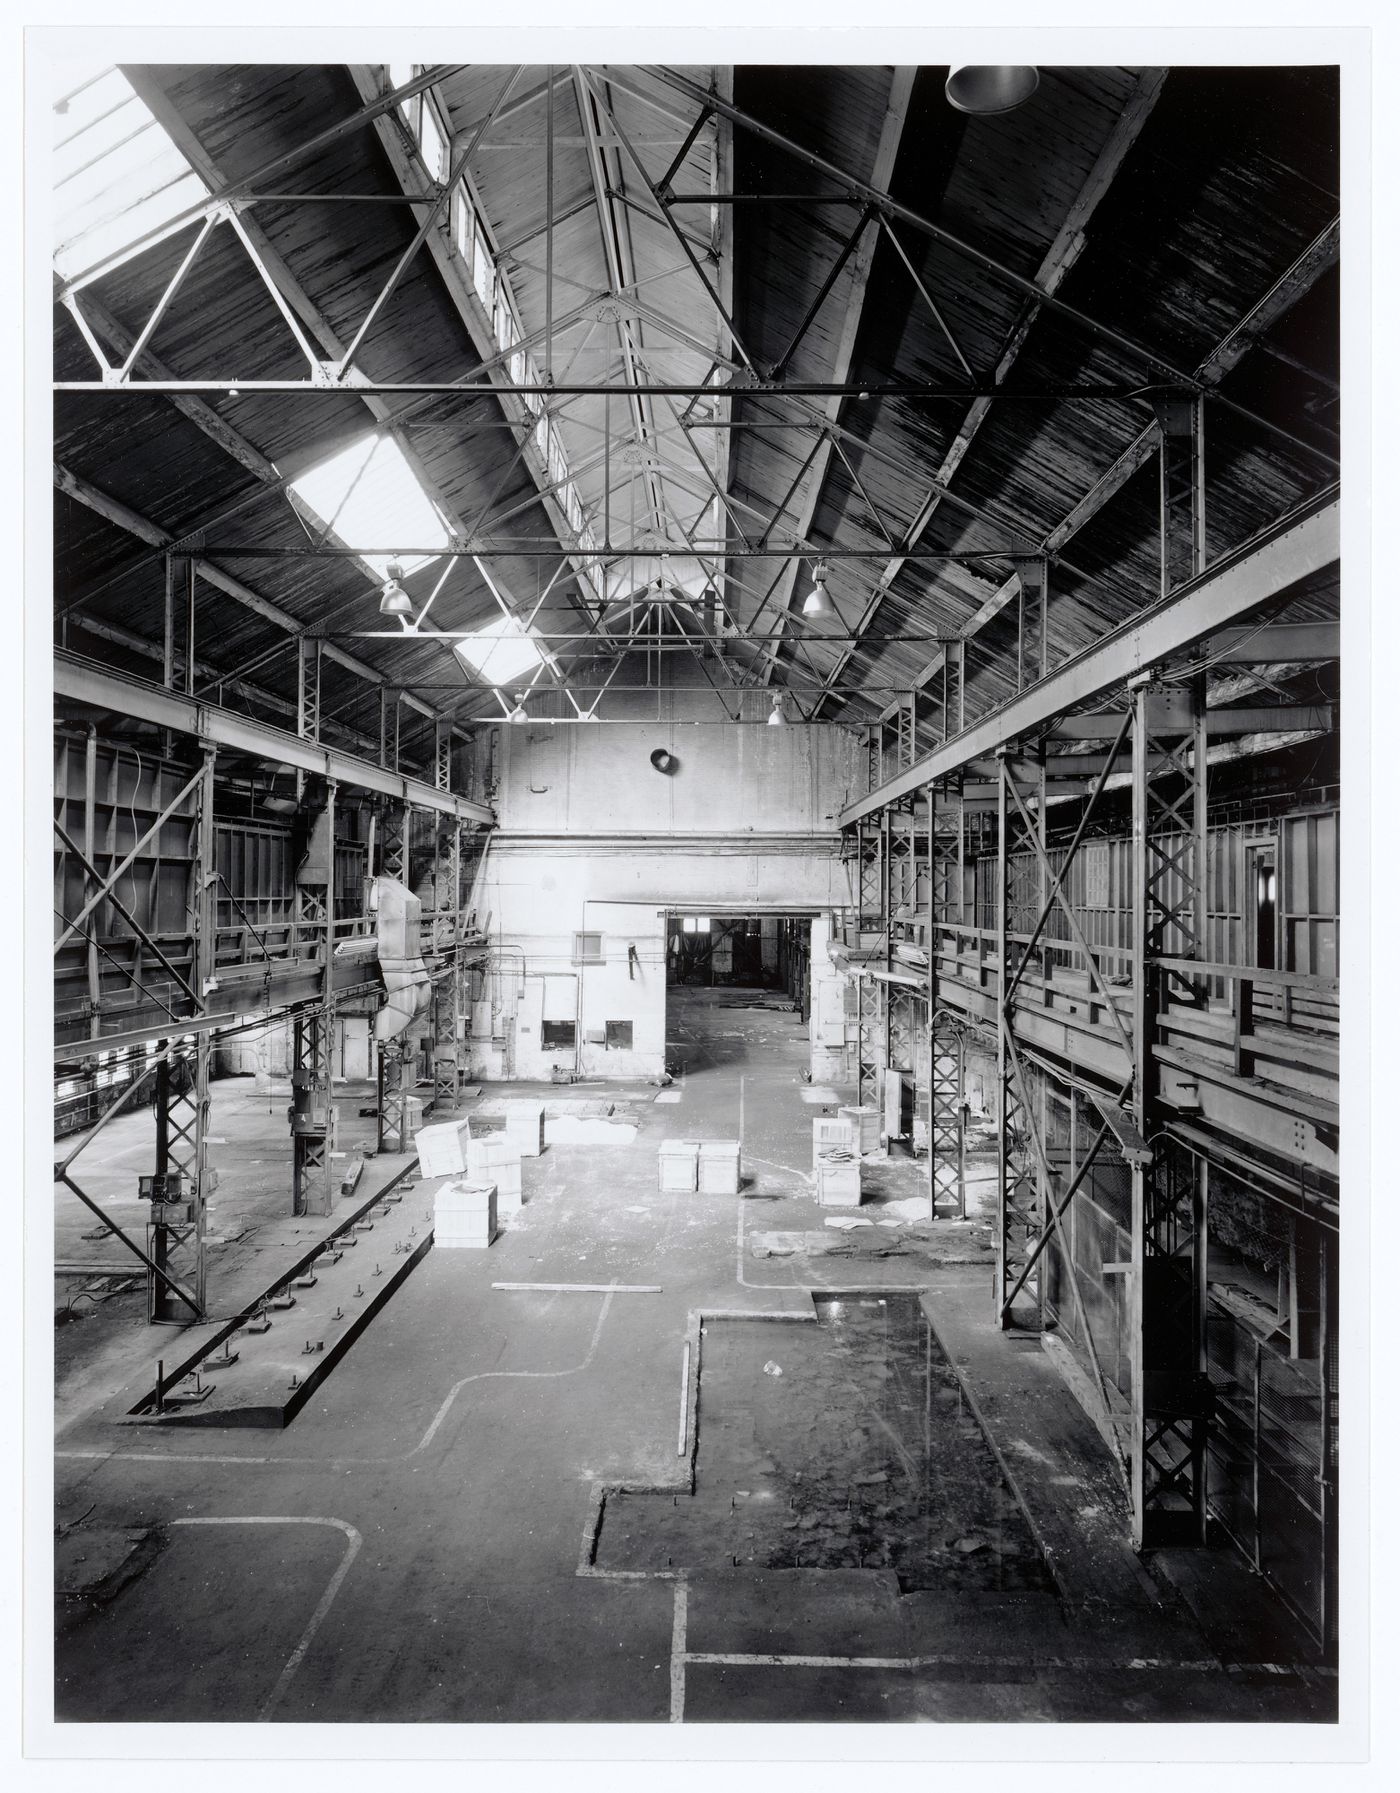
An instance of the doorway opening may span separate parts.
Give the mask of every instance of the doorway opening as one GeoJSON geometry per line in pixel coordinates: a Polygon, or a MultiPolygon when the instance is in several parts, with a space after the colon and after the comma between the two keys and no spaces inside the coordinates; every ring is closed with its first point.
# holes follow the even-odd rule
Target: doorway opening
{"type": "Polygon", "coordinates": [[[1247,914],[1250,918],[1250,941],[1252,964],[1261,969],[1277,969],[1277,854],[1273,843],[1248,848],[1247,914]]]}
{"type": "MultiPolygon", "coordinates": [[[[666,923],[667,1058],[686,1069],[693,1049],[702,1046],[708,1063],[749,1055],[732,1044],[744,1031],[743,1016],[758,1010],[757,1020],[780,1013],[805,1035],[811,1000],[811,917],[805,915],[716,912],[698,908],[667,912],[666,923]]],[[[773,1036],[760,1031],[750,1046],[773,1036]]]]}

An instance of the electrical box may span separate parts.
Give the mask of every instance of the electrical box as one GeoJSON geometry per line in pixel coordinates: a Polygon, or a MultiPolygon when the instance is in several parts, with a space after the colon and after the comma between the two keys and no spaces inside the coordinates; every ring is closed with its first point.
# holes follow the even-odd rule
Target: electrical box
{"type": "Polygon", "coordinates": [[[194,1191],[193,1178],[183,1173],[152,1173],[139,1176],[139,1198],[161,1204],[189,1202],[193,1197],[194,1191]]]}

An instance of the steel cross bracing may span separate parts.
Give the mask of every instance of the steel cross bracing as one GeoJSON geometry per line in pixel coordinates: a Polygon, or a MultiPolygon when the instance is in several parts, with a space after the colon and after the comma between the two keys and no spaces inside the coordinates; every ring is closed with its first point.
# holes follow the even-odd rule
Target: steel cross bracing
{"type": "MultiPolygon", "coordinates": [[[[191,1296],[202,1319],[206,1301],[206,1210],[209,1180],[206,1145],[212,1036],[206,1029],[189,1038],[173,1038],[167,1043],[156,1072],[156,1147],[154,1173],[165,1181],[153,1187],[148,1231],[148,1316],[151,1322],[189,1322],[191,1296]]],[[[206,750],[197,792],[198,816],[189,888],[194,927],[192,977],[197,1009],[207,1011],[209,994],[214,982],[215,886],[214,751],[206,750]]]]}
{"type": "Polygon", "coordinates": [[[998,762],[997,952],[997,1187],[994,1300],[998,1325],[1041,1328],[1044,1309],[1044,1280],[1034,1260],[1046,1223],[1046,1186],[1036,1142],[1039,1134],[1028,1069],[1021,1056],[1013,1024],[1013,993],[1028,950],[1013,930],[1013,915],[1024,910],[1039,892],[1040,869],[1020,849],[1033,842],[1043,846],[1045,819],[1045,774],[1043,764],[1028,763],[1003,750],[998,762]],[[1019,1305],[1012,1301],[1011,1289],[1018,1288],[1019,1305]]]}
{"type": "Polygon", "coordinates": [[[1207,769],[1203,681],[1190,685],[1190,713],[1183,722],[1178,698],[1165,719],[1147,680],[1133,694],[1133,847],[1134,1077],[1132,1119],[1143,1140],[1158,1143],[1133,1161],[1130,1347],[1132,1370],[1130,1461],[1135,1544],[1204,1540],[1206,1509],[1205,1454],[1210,1402],[1205,1360],[1206,1161],[1194,1159],[1161,1138],[1163,1117],[1157,1093],[1156,1021],[1169,993],[1174,1004],[1205,1005],[1206,980],[1193,978],[1180,962],[1206,958],[1205,911],[1207,769]],[[1168,956],[1177,962],[1170,970],[1155,963],[1168,956]]]}
{"type": "Polygon", "coordinates": [[[332,1157],[335,1147],[335,1112],[332,1099],[331,1051],[335,1020],[333,978],[336,784],[328,781],[324,806],[315,817],[306,861],[296,874],[297,934],[320,968],[322,983],[320,1000],[293,1016],[290,1121],[293,1138],[293,1214],[326,1216],[332,1212],[335,1194],[332,1157]]]}
{"type": "Polygon", "coordinates": [[[931,1195],[935,1214],[966,1216],[964,1028],[940,1003],[939,970],[940,930],[963,922],[965,845],[961,774],[955,774],[938,786],[931,786],[928,793],[930,858],[929,925],[925,941],[929,963],[930,1149],[931,1195]]]}
{"type": "MultiPolygon", "coordinates": [[[[886,812],[858,831],[858,936],[863,946],[867,934],[875,932],[888,959],[890,900],[890,815],[886,812]]],[[[860,1105],[882,1104],[881,1075],[884,1044],[885,985],[865,973],[857,979],[857,1099],[860,1105]]]]}

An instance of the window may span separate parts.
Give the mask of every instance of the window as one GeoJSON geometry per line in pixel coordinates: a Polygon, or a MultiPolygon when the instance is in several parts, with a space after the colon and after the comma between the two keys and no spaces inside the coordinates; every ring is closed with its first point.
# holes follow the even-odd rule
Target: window
{"type": "Polygon", "coordinates": [[[601,932],[576,932],[574,936],[574,964],[603,963],[603,937],[601,932]]]}
{"type": "Polygon", "coordinates": [[[541,1031],[541,1044],[543,1049],[573,1049],[576,1045],[576,1023],[572,1020],[543,1020],[541,1031]]]}
{"type": "Polygon", "coordinates": [[[457,254],[470,267],[473,215],[463,187],[459,186],[454,189],[450,202],[451,214],[451,238],[457,254]]]}
{"type": "Polygon", "coordinates": [[[629,1020],[610,1020],[605,1023],[605,1044],[607,1049],[631,1050],[633,1046],[633,1022],[629,1020]]]}
{"type": "MultiPolygon", "coordinates": [[[[343,544],[353,549],[447,547],[450,535],[438,511],[419,484],[397,443],[390,437],[372,433],[346,448],[292,482],[291,489],[343,544]]],[[[406,574],[431,563],[432,555],[397,555],[390,553],[364,555],[366,563],[384,577],[390,560],[397,558],[406,574]]]]}
{"type": "MultiPolygon", "coordinates": [[[[208,189],[119,70],[111,67],[60,97],[54,105],[55,267],[63,279],[73,279],[210,196],[208,189]]],[[[200,221],[192,219],[184,228],[194,233],[200,221]]]]}
{"type": "Polygon", "coordinates": [[[423,105],[419,143],[421,156],[426,170],[430,178],[435,181],[443,180],[449,171],[446,164],[446,140],[437,120],[432,104],[428,102],[423,105]]]}
{"type": "Polygon", "coordinates": [[[454,643],[455,650],[484,682],[498,687],[541,665],[544,659],[533,632],[525,629],[516,618],[502,616],[454,643]]]}
{"type": "Polygon", "coordinates": [[[690,934],[701,933],[710,933],[710,920],[708,916],[688,916],[683,919],[683,931],[690,934]]]}

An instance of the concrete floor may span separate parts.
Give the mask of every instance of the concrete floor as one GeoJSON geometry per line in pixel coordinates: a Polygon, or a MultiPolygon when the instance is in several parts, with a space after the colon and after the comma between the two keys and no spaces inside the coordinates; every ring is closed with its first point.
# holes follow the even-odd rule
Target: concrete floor
{"type": "MultiPolygon", "coordinates": [[[[794,1014],[743,1006],[752,993],[672,992],[673,1088],[630,1091],[639,1128],[632,1144],[555,1145],[524,1165],[526,1206],[488,1252],[433,1249],[286,1431],[163,1432],[121,1423],[125,1408],[174,1339],[144,1326],[141,1296],[119,1296],[60,1328],[57,1462],[58,1596],[55,1712],[59,1721],[579,1722],[1328,1720],[1337,1685],[1230,1555],[1143,1564],[1127,1548],[1125,1498],[1100,1441],[1039,1348],[991,1330],[987,1232],[975,1222],[830,1229],[810,1193],[810,1125],[822,1098],[802,1081],[807,1032],[794,1014]],[[980,1427],[1049,1572],[1009,1588],[963,1580],[910,1589],[885,1565],[775,1568],[727,1550],[679,1569],[610,1550],[620,1502],[690,1500],[692,1464],[706,1478],[705,1425],[742,1423],[746,1384],[736,1370],[705,1383],[706,1324],[771,1314],[772,1358],[814,1318],[812,1291],[914,1290],[957,1379],[959,1423],[980,1427]],[[746,1184],[740,1196],[658,1194],[656,1148],[665,1137],[732,1138],[742,1130],[746,1184]],[[609,1293],[493,1289],[495,1282],[614,1285],[609,1293]]],[[[243,1215],[242,1237],[211,1252],[210,1296],[227,1311],[270,1281],[328,1222],[289,1221],[284,1105],[234,1083],[217,1085],[213,1129],[224,1175],[216,1215],[243,1215]]],[[[124,1200],[147,1151],[145,1116],[114,1122],[93,1192],[124,1200]]],[[[892,1162],[860,1218],[897,1221],[923,1170],[892,1162]]],[[[80,1241],[87,1211],[59,1201],[59,1260],[119,1260],[114,1246],[80,1241]]],[[[786,1385],[775,1378],[760,1391],[770,1407],[786,1385]]],[[[560,1096],[615,1095],[588,1085],[560,1096]]]]}

